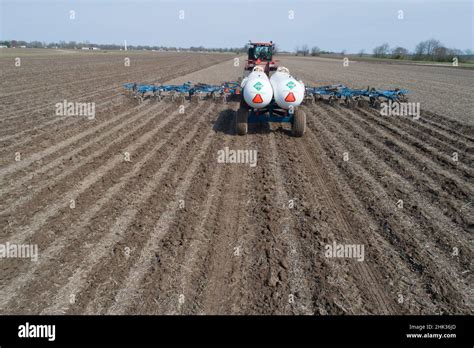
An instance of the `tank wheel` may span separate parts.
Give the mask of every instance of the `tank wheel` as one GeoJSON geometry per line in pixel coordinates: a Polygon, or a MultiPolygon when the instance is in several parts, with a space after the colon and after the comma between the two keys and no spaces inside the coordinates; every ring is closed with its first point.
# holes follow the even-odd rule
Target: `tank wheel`
{"type": "Polygon", "coordinates": [[[292,124],[292,135],[296,137],[302,137],[305,131],[306,127],[306,114],[301,110],[297,108],[296,110],[295,108],[292,124]]]}
{"type": "Polygon", "coordinates": [[[237,111],[235,121],[235,129],[237,134],[240,135],[246,135],[248,131],[248,109],[245,107],[241,105],[237,111]]]}

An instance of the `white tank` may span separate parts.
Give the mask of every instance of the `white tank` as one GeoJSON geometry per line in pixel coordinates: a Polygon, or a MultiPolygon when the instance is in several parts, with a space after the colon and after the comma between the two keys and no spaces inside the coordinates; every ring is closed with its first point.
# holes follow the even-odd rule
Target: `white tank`
{"type": "Polygon", "coordinates": [[[267,106],[271,101],[273,97],[273,90],[268,76],[264,73],[264,69],[260,66],[256,66],[253,70],[247,77],[242,80],[241,86],[243,90],[243,96],[245,101],[250,107],[259,109],[267,106]]]}
{"type": "Polygon", "coordinates": [[[303,81],[298,81],[291,76],[288,69],[284,67],[279,67],[275,73],[271,76],[270,80],[273,90],[275,102],[276,102],[278,106],[284,109],[290,109],[290,105],[291,106],[295,107],[300,105],[304,99],[305,87],[303,81]]]}

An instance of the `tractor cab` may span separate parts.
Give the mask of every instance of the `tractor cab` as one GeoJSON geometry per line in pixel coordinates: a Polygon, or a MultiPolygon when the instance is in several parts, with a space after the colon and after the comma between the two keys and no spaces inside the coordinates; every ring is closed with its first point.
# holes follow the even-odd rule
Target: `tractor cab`
{"type": "Polygon", "coordinates": [[[249,50],[249,59],[253,59],[255,60],[260,59],[264,61],[271,61],[272,57],[272,48],[269,46],[254,46],[256,47],[251,47],[249,50]]]}
{"type": "Polygon", "coordinates": [[[268,76],[270,71],[274,71],[277,69],[277,65],[273,60],[274,45],[272,41],[268,43],[254,42],[250,42],[248,46],[248,59],[244,70],[250,71],[256,66],[262,66],[268,76]]]}

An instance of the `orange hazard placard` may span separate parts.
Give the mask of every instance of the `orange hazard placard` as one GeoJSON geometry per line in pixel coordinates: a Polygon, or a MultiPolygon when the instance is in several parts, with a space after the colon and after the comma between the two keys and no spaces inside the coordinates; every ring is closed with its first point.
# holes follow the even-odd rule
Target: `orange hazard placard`
{"type": "Polygon", "coordinates": [[[295,102],[295,100],[296,100],[294,95],[293,92],[292,92],[288,93],[288,94],[285,99],[286,102],[295,102]]]}
{"type": "Polygon", "coordinates": [[[260,94],[256,94],[252,101],[255,103],[263,103],[263,100],[260,94]]]}

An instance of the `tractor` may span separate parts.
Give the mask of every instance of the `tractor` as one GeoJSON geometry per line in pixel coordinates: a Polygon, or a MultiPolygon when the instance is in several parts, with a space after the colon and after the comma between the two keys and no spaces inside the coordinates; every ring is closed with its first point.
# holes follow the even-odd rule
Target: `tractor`
{"type": "Polygon", "coordinates": [[[252,71],[255,66],[264,66],[264,70],[268,77],[271,71],[275,71],[277,68],[276,62],[273,60],[273,56],[275,49],[275,44],[271,41],[269,42],[249,42],[248,47],[248,58],[245,67],[245,71],[252,71]]]}

